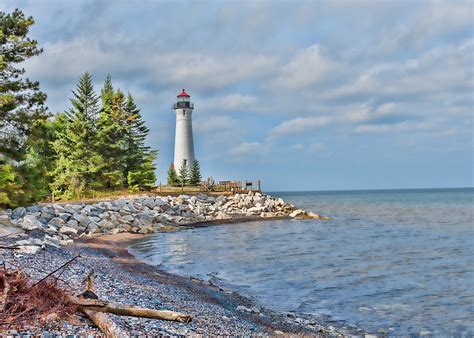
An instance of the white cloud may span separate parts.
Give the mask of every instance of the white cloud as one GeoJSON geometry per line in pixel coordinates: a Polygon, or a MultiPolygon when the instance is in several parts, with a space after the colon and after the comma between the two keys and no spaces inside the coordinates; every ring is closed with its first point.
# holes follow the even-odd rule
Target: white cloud
{"type": "Polygon", "coordinates": [[[245,156],[250,156],[254,157],[257,154],[261,154],[263,145],[259,142],[242,142],[230,150],[231,155],[234,156],[238,157],[245,156]]]}
{"type": "Polygon", "coordinates": [[[355,132],[360,133],[379,133],[398,132],[427,131],[436,129],[440,127],[437,123],[434,123],[430,121],[426,122],[416,122],[404,121],[399,123],[387,124],[368,124],[360,125],[355,128],[355,132]]]}
{"type": "Polygon", "coordinates": [[[214,97],[207,99],[200,100],[199,105],[199,110],[204,113],[209,112],[229,112],[242,111],[246,112],[251,111],[255,109],[257,104],[257,97],[253,95],[229,94],[231,95],[226,95],[214,97]]]}
{"type": "Polygon", "coordinates": [[[336,63],[328,59],[324,54],[320,44],[315,44],[303,49],[298,52],[288,64],[284,65],[275,78],[273,85],[279,88],[284,88],[298,89],[317,84],[325,80],[337,67],[336,63]]]}
{"type": "Polygon", "coordinates": [[[273,128],[270,132],[270,136],[276,137],[289,134],[294,134],[306,132],[311,131],[326,125],[332,120],[326,116],[315,116],[313,117],[300,117],[285,121],[273,128]]]}
{"type": "Polygon", "coordinates": [[[239,121],[233,118],[226,116],[218,116],[210,118],[196,118],[194,122],[194,130],[199,134],[211,134],[217,132],[224,132],[230,129],[232,129],[239,124],[239,121]]]}

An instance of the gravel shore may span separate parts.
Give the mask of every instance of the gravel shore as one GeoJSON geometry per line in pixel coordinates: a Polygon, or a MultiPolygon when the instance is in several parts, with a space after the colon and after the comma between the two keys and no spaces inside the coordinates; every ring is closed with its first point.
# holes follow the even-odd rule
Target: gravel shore
{"type": "MultiPolygon", "coordinates": [[[[60,272],[59,282],[74,296],[85,290],[85,277],[94,269],[96,293],[103,300],[155,309],[178,311],[192,316],[193,322],[185,324],[139,318],[112,316],[113,320],[129,335],[153,335],[157,334],[174,335],[277,335],[285,333],[337,335],[337,331],[332,327],[323,327],[309,318],[296,317],[291,314],[281,314],[262,307],[253,301],[229,290],[225,290],[209,282],[171,274],[137,260],[128,252],[127,247],[133,240],[158,231],[185,231],[186,228],[219,225],[236,222],[287,218],[305,218],[324,220],[329,218],[300,209],[280,199],[263,194],[251,193],[226,196],[189,195],[171,196],[139,196],[87,203],[44,204],[0,211],[0,232],[1,244],[12,249],[0,249],[0,258],[7,266],[20,269],[36,282],[75,256],[81,256],[60,272]]],[[[100,333],[87,318],[79,316],[73,320],[45,325],[36,323],[21,331],[32,334],[50,334],[54,333],[87,335],[100,333]]],[[[0,333],[12,329],[0,323],[0,333]]]]}
{"type": "MultiPolygon", "coordinates": [[[[0,256],[6,263],[18,267],[37,280],[80,253],[79,258],[62,272],[60,283],[74,294],[84,291],[84,279],[90,271],[94,270],[96,293],[101,299],[144,307],[177,311],[189,314],[193,317],[193,321],[187,324],[129,317],[112,316],[113,320],[123,329],[131,335],[153,335],[157,334],[174,335],[271,335],[287,333],[337,335],[336,331],[333,327],[326,328],[306,319],[278,313],[264,308],[237,293],[222,289],[207,282],[170,274],[136,260],[127,250],[127,244],[143,235],[120,234],[88,239],[77,240],[74,244],[61,248],[48,247],[33,255],[16,253],[10,250],[0,250],[0,256]]],[[[65,322],[44,327],[32,327],[24,330],[32,334],[51,334],[55,333],[87,335],[100,333],[87,318],[81,317],[74,322],[65,322]]],[[[0,330],[4,331],[8,328],[0,326],[0,330]]]]}

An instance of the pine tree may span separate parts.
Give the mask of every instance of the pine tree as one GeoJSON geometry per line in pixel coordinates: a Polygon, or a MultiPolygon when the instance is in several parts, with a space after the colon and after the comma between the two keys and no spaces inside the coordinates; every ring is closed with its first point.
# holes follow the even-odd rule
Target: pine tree
{"type": "Polygon", "coordinates": [[[53,179],[51,187],[57,196],[64,195],[67,197],[80,196],[102,187],[98,176],[100,167],[103,162],[101,155],[95,150],[95,146],[97,138],[97,127],[96,123],[99,110],[99,99],[95,93],[92,83],[92,79],[89,73],[85,73],[80,79],[75,91],[73,93],[74,98],[70,99],[72,107],[65,113],[56,115],[55,123],[58,127],[55,135],[56,139],[52,142],[52,146],[56,154],[55,159],[54,169],[52,173],[53,179]]]}
{"type": "Polygon", "coordinates": [[[168,175],[168,177],[167,182],[169,186],[174,186],[177,182],[178,184],[179,180],[175,169],[173,164],[171,164],[169,169],[167,173],[168,175]]]}
{"type": "Polygon", "coordinates": [[[181,184],[185,186],[189,179],[189,171],[186,163],[184,159],[179,170],[179,179],[181,184]]]}
{"type": "Polygon", "coordinates": [[[125,139],[127,131],[129,127],[126,121],[125,102],[125,98],[122,92],[118,90],[114,93],[111,81],[110,74],[106,80],[102,92],[102,109],[97,123],[98,125],[97,141],[96,146],[104,161],[100,168],[102,180],[106,189],[114,189],[122,187],[125,180],[124,173],[126,157],[126,143],[125,139]]]}
{"type": "Polygon", "coordinates": [[[39,90],[39,83],[21,77],[26,71],[17,65],[41,53],[43,49],[37,48],[37,41],[28,37],[29,29],[35,23],[32,17],[25,18],[24,14],[18,9],[9,14],[0,11],[0,167],[0,204],[13,207],[25,203],[31,203],[42,197],[44,191],[47,191],[47,185],[45,180],[33,182],[32,178],[36,176],[43,176],[44,169],[31,161],[32,148],[45,137],[44,130],[41,126],[47,119],[49,115],[45,106],[46,95],[39,90]]]}
{"type": "Polygon", "coordinates": [[[124,184],[133,190],[140,189],[148,189],[152,187],[156,180],[156,176],[154,172],[156,168],[154,161],[156,160],[157,152],[144,144],[149,131],[144,122],[140,113],[140,109],[135,104],[133,96],[129,93],[127,99],[125,107],[126,120],[128,127],[125,136],[125,145],[126,149],[124,175],[128,179],[124,184]]]}
{"type": "Polygon", "coordinates": [[[8,155],[13,161],[21,161],[26,151],[26,143],[29,136],[34,133],[36,124],[47,119],[48,115],[44,103],[47,96],[39,90],[39,83],[21,78],[25,70],[17,65],[26,60],[42,53],[42,49],[37,47],[37,41],[28,38],[29,28],[35,23],[32,17],[26,18],[20,10],[17,9],[10,14],[0,12],[0,127],[0,154],[8,155]]]}
{"type": "Polygon", "coordinates": [[[192,164],[190,176],[190,184],[192,185],[196,185],[200,183],[202,179],[199,162],[196,160],[194,160],[192,164]]]}

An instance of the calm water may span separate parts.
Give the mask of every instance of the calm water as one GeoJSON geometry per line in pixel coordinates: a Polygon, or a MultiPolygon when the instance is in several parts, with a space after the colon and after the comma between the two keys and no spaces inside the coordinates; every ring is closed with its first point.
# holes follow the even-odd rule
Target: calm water
{"type": "Polygon", "coordinates": [[[474,234],[473,215],[474,189],[440,189],[436,190],[413,190],[282,193],[275,194],[301,207],[333,217],[332,221],[291,220],[256,222],[196,229],[171,233],[157,234],[134,245],[131,251],[145,261],[175,273],[209,279],[256,299],[268,307],[281,311],[308,314],[323,322],[341,326],[353,325],[373,333],[385,332],[391,334],[418,334],[424,331],[440,335],[454,334],[474,335],[474,234]]]}

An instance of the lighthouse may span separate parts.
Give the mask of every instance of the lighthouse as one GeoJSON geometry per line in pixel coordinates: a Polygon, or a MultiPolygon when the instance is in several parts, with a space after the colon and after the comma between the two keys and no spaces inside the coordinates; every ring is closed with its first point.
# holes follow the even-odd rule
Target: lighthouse
{"type": "Polygon", "coordinates": [[[177,171],[180,169],[183,163],[190,169],[195,159],[192,126],[192,114],[194,107],[193,103],[190,102],[190,95],[182,88],[182,92],[177,95],[177,101],[174,105],[174,108],[176,116],[175,149],[174,150],[174,165],[177,171]]]}

